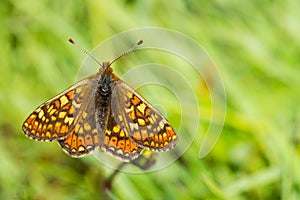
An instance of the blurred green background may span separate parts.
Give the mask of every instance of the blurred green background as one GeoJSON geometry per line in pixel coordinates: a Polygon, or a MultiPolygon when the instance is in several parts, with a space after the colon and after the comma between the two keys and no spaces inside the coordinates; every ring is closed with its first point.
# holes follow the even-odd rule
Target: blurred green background
{"type": "MultiPolygon", "coordinates": [[[[172,1],[139,1],[135,0],[119,1],[90,0],[86,1],[65,1],[1,0],[0,5],[0,90],[0,134],[0,199],[99,199],[108,197],[114,199],[300,199],[300,161],[299,157],[300,121],[299,93],[300,77],[299,65],[300,61],[300,4],[298,0],[252,1],[200,1],[194,0],[172,1]],[[82,46],[89,50],[102,41],[117,33],[131,29],[151,26],[160,27],[176,30],[190,36],[205,48],[217,65],[223,79],[227,95],[227,116],[221,136],[211,153],[202,159],[198,158],[200,142],[196,140],[179,160],[161,171],[141,174],[119,173],[112,183],[111,193],[107,194],[102,188],[103,180],[113,172],[90,156],[79,159],[74,159],[64,154],[56,143],[48,143],[36,142],[25,137],[21,129],[23,121],[37,106],[73,83],[79,66],[86,56],[65,41],[68,36],[72,36],[82,46]]],[[[199,79],[200,108],[210,110],[209,97],[204,88],[203,83],[199,79]]],[[[200,118],[209,118],[209,114],[200,118]]],[[[203,133],[201,126],[199,134],[203,133]]]]}

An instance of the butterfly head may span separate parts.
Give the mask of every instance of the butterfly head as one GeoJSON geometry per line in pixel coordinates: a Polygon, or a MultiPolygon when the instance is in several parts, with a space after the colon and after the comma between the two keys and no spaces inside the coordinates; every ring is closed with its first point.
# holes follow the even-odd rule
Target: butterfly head
{"type": "Polygon", "coordinates": [[[112,72],[112,71],[111,67],[110,67],[112,63],[110,62],[103,62],[101,66],[103,66],[98,70],[101,71],[104,73],[106,72],[107,73],[112,72]]]}

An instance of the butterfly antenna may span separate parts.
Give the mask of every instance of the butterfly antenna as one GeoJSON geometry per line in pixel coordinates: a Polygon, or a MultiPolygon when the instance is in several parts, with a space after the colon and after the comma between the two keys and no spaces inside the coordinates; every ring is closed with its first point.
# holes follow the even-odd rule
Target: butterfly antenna
{"type": "Polygon", "coordinates": [[[75,46],[80,49],[80,50],[91,58],[98,64],[102,67],[104,66],[92,55],[80,46],[70,37],[68,37],[68,41],[75,46]]]}
{"type": "Polygon", "coordinates": [[[133,51],[145,41],[142,39],[140,40],[132,47],[126,51],[122,53],[122,54],[115,58],[110,62],[110,66],[111,65],[117,60],[127,54],[133,51]]]}

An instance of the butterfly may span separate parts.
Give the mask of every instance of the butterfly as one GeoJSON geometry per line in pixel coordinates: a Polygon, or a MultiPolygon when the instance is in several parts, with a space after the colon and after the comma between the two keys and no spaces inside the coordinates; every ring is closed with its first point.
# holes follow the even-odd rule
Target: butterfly
{"type": "MultiPolygon", "coordinates": [[[[140,95],[114,74],[111,66],[114,61],[133,50],[138,46],[144,42],[141,39],[135,46],[110,62],[99,63],[93,56],[78,46],[83,51],[93,59],[101,66],[98,72],[82,80],[45,102],[32,112],[23,124],[22,129],[26,136],[38,141],[57,141],[65,152],[74,157],[80,157],[85,156],[97,149],[101,149],[116,158],[124,162],[129,162],[138,157],[143,149],[147,149],[153,151],[165,151],[174,148],[178,141],[178,137],[174,129],[163,115],[158,112],[155,108],[140,95]]],[[[67,38],[72,44],[77,45],[71,38],[67,38]]]]}

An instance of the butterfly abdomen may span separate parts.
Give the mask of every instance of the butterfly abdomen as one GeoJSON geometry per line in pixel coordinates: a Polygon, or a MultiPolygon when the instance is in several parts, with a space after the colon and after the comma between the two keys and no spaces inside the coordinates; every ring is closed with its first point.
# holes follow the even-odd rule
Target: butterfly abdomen
{"type": "Polygon", "coordinates": [[[103,74],[105,75],[101,75],[98,82],[95,94],[95,98],[96,118],[96,122],[100,127],[103,130],[101,131],[105,131],[108,120],[108,116],[110,112],[111,96],[112,77],[108,74],[103,74]]]}

